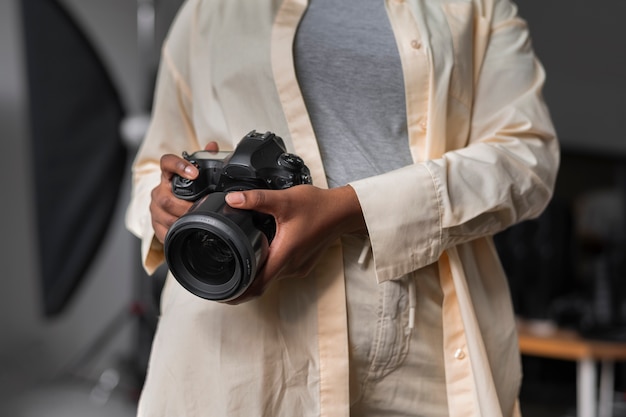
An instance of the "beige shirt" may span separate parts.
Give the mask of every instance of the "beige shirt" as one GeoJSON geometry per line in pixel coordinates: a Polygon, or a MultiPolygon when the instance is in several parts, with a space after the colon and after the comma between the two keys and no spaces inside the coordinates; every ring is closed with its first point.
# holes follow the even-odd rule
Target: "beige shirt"
{"type": "MultiPolygon", "coordinates": [[[[517,222],[537,216],[550,200],[558,166],[558,146],[550,117],[540,94],[545,75],[533,52],[525,22],[516,16],[516,7],[507,0],[386,0],[387,12],[396,37],[405,79],[409,139],[414,165],[351,184],[357,192],[367,224],[374,259],[366,272],[358,269],[351,251],[336,243],[308,278],[275,283],[263,297],[236,307],[203,300],[188,293],[169,276],[163,292],[161,317],[139,410],[139,416],[349,416],[350,409],[348,319],[345,286],[346,279],[371,279],[381,283],[410,275],[419,280],[423,271],[438,277],[442,293],[443,353],[450,416],[517,416],[517,399],[521,378],[515,326],[506,280],[490,236],[517,222]]],[[[251,129],[272,131],[284,138],[290,150],[300,155],[311,169],[315,186],[326,187],[322,161],[294,72],[292,48],[296,27],[306,7],[306,0],[189,0],[183,7],[164,47],[151,126],[134,166],[134,189],[127,215],[127,227],[142,240],[142,257],[148,273],[163,262],[162,247],[154,238],[149,211],[150,193],[160,180],[159,160],[162,154],[196,150],[212,139],[227,151],[251,129]]]]}

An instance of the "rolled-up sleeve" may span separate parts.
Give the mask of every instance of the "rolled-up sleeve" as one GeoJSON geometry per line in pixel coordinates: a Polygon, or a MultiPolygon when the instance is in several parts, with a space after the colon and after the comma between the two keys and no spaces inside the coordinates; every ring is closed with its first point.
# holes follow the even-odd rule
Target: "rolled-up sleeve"
{"type": "Polygon", "coordinates": [[[377,275],[379,282],[397,278],[436,261],[447,248],[499,232],[518,222],[538,216],[551,199],[559,162],[559,147],[549,113],[541,95],[545,74],[532,49],[526,23],[518,17],[516,7],[508,1],[499,1],[494,8],[486,49],[475,81],[469,138],[467,146],[386,174],[351,183],[359,198],[369,232],[377,275]]]}

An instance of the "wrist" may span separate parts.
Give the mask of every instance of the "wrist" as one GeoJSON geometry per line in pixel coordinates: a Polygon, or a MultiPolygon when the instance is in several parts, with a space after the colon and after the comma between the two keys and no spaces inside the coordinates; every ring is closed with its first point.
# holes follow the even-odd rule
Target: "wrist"
{"type": "Polygon", "coordinates": [[[349,185],[333,188],[329,190],[330,203],[334,210],[333,210],[337,217],[334,225],[341,234],[354,234],[367,233],[367,229],[359,200],[355,190],[349,185]]]}

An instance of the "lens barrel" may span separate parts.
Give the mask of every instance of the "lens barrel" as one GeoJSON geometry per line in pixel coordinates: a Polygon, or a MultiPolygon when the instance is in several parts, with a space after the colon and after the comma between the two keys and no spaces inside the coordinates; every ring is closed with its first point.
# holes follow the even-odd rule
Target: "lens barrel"
{"type": "Polygon", "coordinates": [[[256,273],[266,259],[269,245],[267,235],[256,226],[254,216],[259,213],[231,208],[225,201],[225,192],[214,192],[200,199],[170,227],[165,239],[165,255],[169,268],[173,275],[182,286],[195,295],[209,300],[224,301],[232,300],[242,294],[253,281],[256,273]]]}

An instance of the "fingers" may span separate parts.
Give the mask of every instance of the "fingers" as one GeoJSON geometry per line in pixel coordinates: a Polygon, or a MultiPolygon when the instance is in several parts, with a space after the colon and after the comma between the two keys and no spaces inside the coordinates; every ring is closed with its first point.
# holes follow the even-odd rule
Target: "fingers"
{"type": "Polygon", "coordinates": [[[238,192],[231,192],[226,195],[226,201],[231,207],[235,208],[265,212],[262,210],[266,205],[266,196],[265,194],[266,190],[250,190],[252,191],[238,192]]]}
{"type": "MultiPolygon", "coordinates": [[[[236,305],[249,301],[262,295],[276,277],[280,276],[280,272],[285,264],[285,260],[282,252],[280,249],[280,233],[278,233],[269,249],[269,254],[262,268],[258,270],[255,279],[248,289],[240,296],[233,300],[228,301],[227,304],[236,305]]],[[[232,192],[226,195],[226,201],[231,207],[248,210],[252,210],[272,215],[276,218],[281,217],[279,210],[285,207],[287,199],[283,198],[281,191],[269,190],[251,190],[243,192],[232,192]]]]}
{"type": "MultiPolygon", "coordinates": [[[[153,189],[151,197],[150,210],[152,221],[152,225],[157,239],[163,243],[166,234],[172,224],[189,209],[191,203],[178,198],[172,193],[171,182],[175,175],[191,180],[196,179],[199,173],[197,167],[183,158],[179,156],[171,154],[166,154],[161,157],[160,161],[161,177],[161,181],[159,185],[153,189]]],[[[217,142],[212,141],[207,144],[204,149],[210,152],[216,152],[220,150],[217,142]]]]}
{"type": "Polygon", "coordinates": [[[219,150],[219,146],[217,142],[213,141],[212,141],[208,143],[207,144],[204,148],[205,151],[214,152],[218,152],[219,150]]]}
{"type": "Polygon", "coordinates": [[[160,164],[162,175],[162,181],[170,181],[175,174],[191,180],[196,178],[198,174],[198,169],[193,164],[178,156],[171,154],[166,154],[161,157],[160,164]]]}
{"type": "Polygon", "coordinates": [[[158,186],[153,189],[151,195],[150,209],[152,225],[155,233],[155,237],[162,243],[169,228],[175,221],[187,211],[191,204],[174,196],[171,187],[171,181],[175,174],[188,179],[194,179],[198,176],[198,171],[196,167],[181,157],[171,154],[167,154],[162,156],[160,160],[161,176],[161,181],[158,186]]]}
{"type": "Polygon", "coordinates": [[[272,215],[277,218],[280,212],[288,211],[294,198],[294,189],[303,186],[298,186],[285,190],[251,190],[239,192],[231,192],[227,194],[226,201],[231,207],[246,210],[252,210],[263,213],[272,215]]]}
{"type": "Polygon", "coordinates": [[[163,244],[165,241],[165,237],[169,229],[170,228],[162,224],[156,223],[153,220],[152,224],[156,239],[161,243],[163,244]]]}
{"type": "Polygon", "coordinates": [[[309,185],[299,185],[285,190],[252,190],[231,193],[226,196],[228,204],[235,208],[251,210],[272,215],[276,222],[276,234],[269,248],[269,254],[263,267],[258,271],[254,282],[248,292],[231,303],[239,303],[261,295],[272,282],[283,279],[299,279],[305,277],[314,269],[320,258],[326,251],[341,235],[351,233],[366,233],[367,230],[359,202],[353,189],[348,186],[325,190],[309,185]]]}
{"type": "Polygon", "coordinates": [[[303,257],[299,252],[298,248],[307,246],[301,240],[306,233],[301,233],[302,229],[310,225],[308,217],[304,216],[300,217],[302,210],[293,210],[293,206],[303,204],[302,194],[315,191],[312,186],[298,186],[283,190],[251,190],[240,192],[227,193],[226,200],[231,207],[265,213],[273,216],[276,220],[277,232],[269,248],[268,256],[263,266],[258,270],[254,281],[244,294],[234,300],[229,301],[228,304],[239,304],[261,296],[270,285],[275,281],[287,278],[299,278],[308,274],[312,268],[304,258],[309,258],[308,249],[303,249],[308,255],[303,257]]]}
{"type": "Polygon", "coordinates": [[[172,194],[170,182],[162,181],[159,185],[152,190],[150,206],[151,219],[156,238],[162,243],[169,228],[173,223],[189,209],[191,203],[177,198],[172,194]]]}

